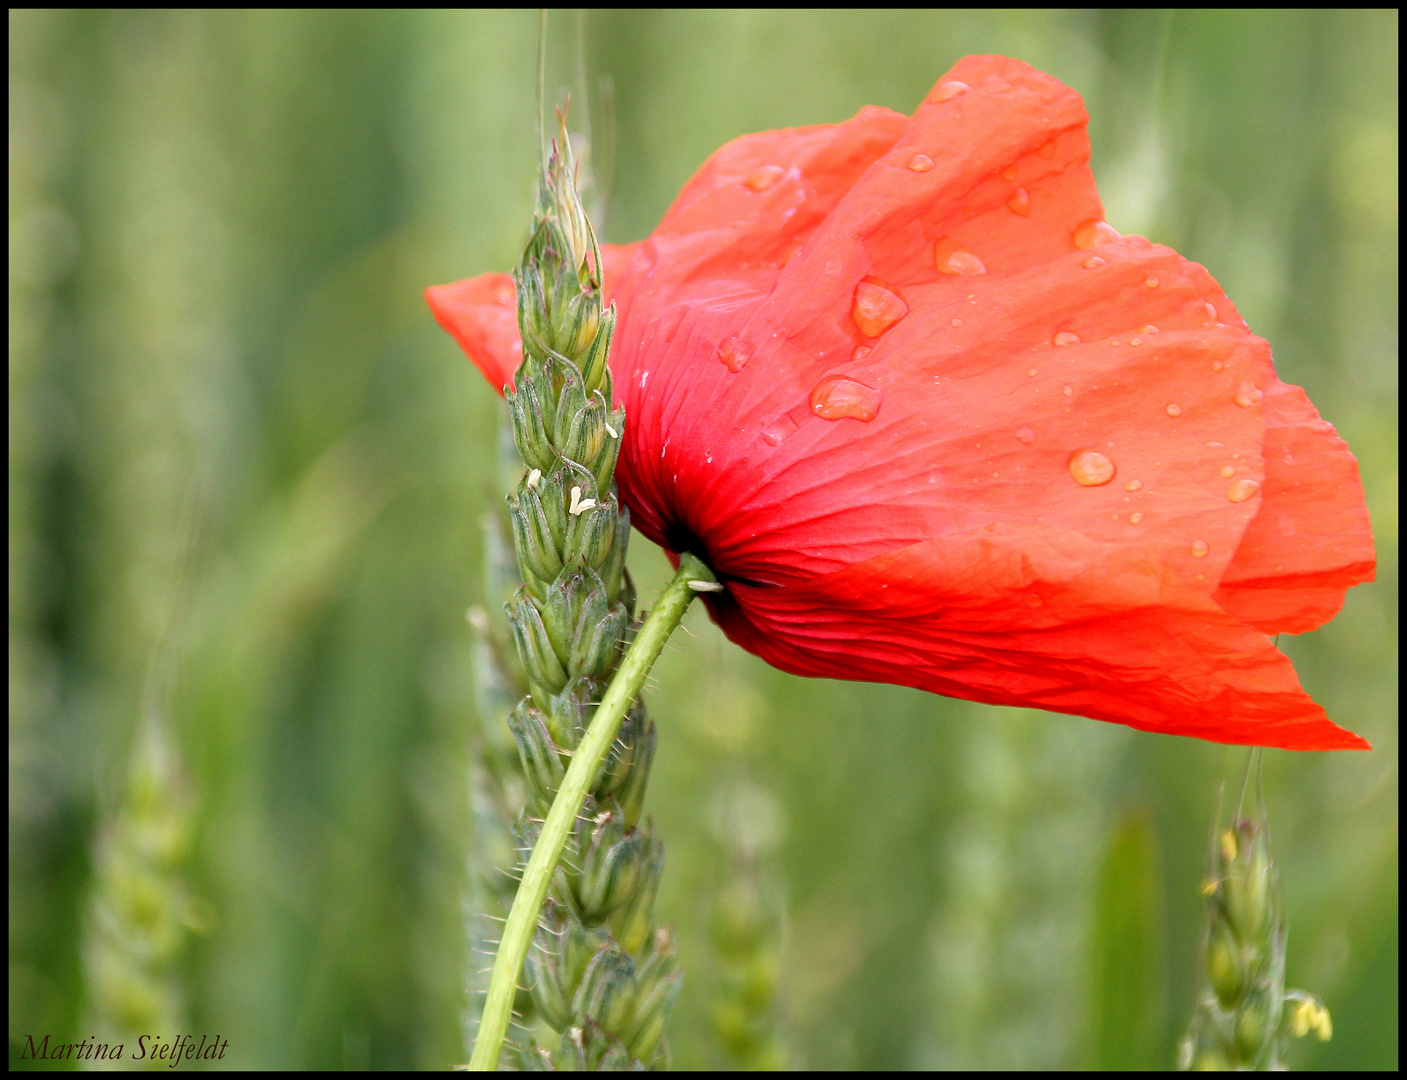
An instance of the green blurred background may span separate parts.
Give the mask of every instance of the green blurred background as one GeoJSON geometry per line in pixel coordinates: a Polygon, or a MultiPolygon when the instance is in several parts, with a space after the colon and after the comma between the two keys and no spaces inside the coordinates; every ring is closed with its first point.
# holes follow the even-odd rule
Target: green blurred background
{"type": "MultiPolygon", "coordinates": [[[[93,957],[101,843],[137,798],[127,780],[142,719],[169,739],[171,783],[151,797],[191,833],[170,860],[193,931],[170,969],[182,1029],[229,1039],[226,1067],[437,1067],[462,1060],[467,957],[462,902],[477,858],[467,765],[477,715],[467,606],[484,601],[480,515],[500,497],[494,452],[498,400],[427,314],[421,288],[516,263],[532,205],[536,15],[530,12],[10,12],[10,592],[9,1029],[12,1066],[27,1034],[74,1040],[94,1031],[93,957]]],[[[909,112],[950,64],[968,52],[1005,52],[1053,73],[1084,94],[1107,219],[1205,263],[1359,457],[1379,545],[1379,581],[1354,590],[1332,625],[1283,645],[1330,716],[1374,742],[1365,754],[1266,754],[1265,785],[1290,922],[1288,982],[1322,995],[1335,1018],[1333,1042],[1295,1045],[1291,1062],[1317,1068],[1397,1068],[1397,14],[1392,12],[823,12],[593,12],[583,20],[585,69],[614,78],[614,181],[606,239],[643,238],[689,175],[724,140],[762,128],[841,120],[869,102],[909,112]]],[[[1071,717],[981,707],[893,687],[796,680],[738,652],[695,610],[658,668],[650,698],[662,734],[649,803],[669,852],[658,916],[677,927],[688,980],[670,1029],[676,1067],[730,1064],[713,1029],[726,967],[710,929],[744,829],[756,878],[783,914],[774,1027],[785,1062],[815,1068],[1167,1067],[1190,1012],[1201,918],[1200,879],[1224,750],[1071,717]]],[[[667,577],[662,556],[637,537],[631,560],[645,602],[667,577]]],[[[570,76],[574,15],[553,16],[553,68],[570,76]]]]}

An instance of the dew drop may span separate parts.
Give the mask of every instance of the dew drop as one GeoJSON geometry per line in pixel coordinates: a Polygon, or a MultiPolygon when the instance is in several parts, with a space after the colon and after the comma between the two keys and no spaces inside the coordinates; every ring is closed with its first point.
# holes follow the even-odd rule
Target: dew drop
{"type": "Polygon", "coordinates": [[[810,396],[810,405],[813,413],[821,418],[834,421],[850,417],[865,423],[873,420],[879,411],[882,399],[881,391],[842,375],[831,375],[822,379],[813,390],[810,396]]]}
{"type": "Polygon", "coordinates": [[[1082,266],[1087,269],[1093,269],[1105,264],[1105,260],[1097,256],[1092,256],[1082,261],[1082,266]]]}
{"type": "Polygon", "coordinates": [[[1140,490],[1143,486],[1142,481],[1135,479],[1128,481],[1125,485],[1125,490],[1132,492],[1140,490]]]}
{"type": "Polygon", "coordinates": [[[1231,466],[1224,466],[1220,471],[1220,476],[1223,478],[1229,478],[1235,475],[1235,469],[1231,466]]]}
{"type": "Polygon", "coordinates": [[[861,360],[872,352],[872,347],[865,345],[861,345],[856,347],[852,353],[852,360],[861,360]]]}
{"type": "Polygon", "coordinates": [[[1142,345],[1142,339],[1138,337],[1134,337],[1130,339],[1129,345],[1135,347],[1142,345]]]}
{"type": "Polygon", "coordinates": [[[1253,479],[1243,478],[1232,483],[1227,490],[1227,497],[1230,502],[1238,503],[1246,501],[1252,498],[1260,492],[1262,486],[1253,479]]]}
{"type": "Polygon", "coordinates": [[[1080,249],[1088,249],[1099,245],[1113,242],[1121,239],[1121,235],[1106,222],[1099,220],[1091,220],[1082,224],[1074,231],[1073,238],[1076,247],[1080,249]]]}
{"type": "Polygon", "coordinates": [[[1199,539],[1193,542],[1189,551],[1193,557],[1205,557],[1209,552],[1209,546],[1207,542],[1199,539]]]}
{"type": "Polygon", "coordinates": [[[1212,370],[1218,372],[1225,369],[1225,363],[1221,360],[1215,360],[1212,364],[1212,370]]]}
{"type": "Polygon", "coordinates": [[[1116,475],[1116,466],[1106,457],[1094,450],[1077,451],[1069,460],[1068,468],[1074,479],[1082,486],[1092,487],[1107,485],[1116,475]]]}
{"type": "Polygon", "coordinates": [[[954,80],[941,83],[934,91],[930,99],[930,103],[942,103],[958,97],[966,93],[970,88],[966,83],[954,80]]]}
{"type": "Polygon", "coordinates": [[[1129,516],[1129,522],[1132,524],[1139,524],[1143,519],[1144,515],[1140,512],[1135,512],[1129,516]]]}
{"type": "Polygon", "coordinates": [[[706,452],[706,463],[711,464],[713,459],[711,453],[712,452],[706,452]]]}
{"type": "Polygon", "coordinates": [[[1144,283],[1147,288],[1157,288],[1160,283],[1158,277],[1151,275],[1146,278],[1144,283]]]}
{"type": "Polygon", "coordinates": [[[1204,309],[1209,320],[1216,321],[1218,317],[1217,308],[1209,302],[1204,302],[1204,309]]]}
{"type": "Polygon", "coordinates": [[[907,162],[907,169],[917,172],[924,172],[929,171],[934,168],[935,162],[930,156],[921,153],[915,155],[907,162]]]}
{"type": "Polygon", "coordinates": [[[1242,381],[1234,398],[1236,404],[1244,408],[1249,408],[1259,403],[1263,399],[1264,393],[1252,381],[1242,381]]]}
{"type": "Polygon", "coordinates": [[[873,281],[862,281],[856,289],[852,311],[853,320],[865,337],[876,338],[898,322],[908,313],[908,305],[892,290],[873,281]]]}
{"type": "Polygon", "coordinates": [[[512,291],[507,289],[500,289],[496,295],[496,298],[499,303],[508,303],[513,297],[512,291]]]}
{"type": "Polygon", "coordinates": [[[1018,188],[1014,194],[1008,199],[1006,205],[1014,213],[1023,217],[1028,217],[1030,213],[1030,200],[1028,192],[1023,188],[1018,188]]]}
{"type": "Polygon", "coordinates": [[[1141,333],[1149,335],[1155,335],[1159,333],[1159,330],[1156,326],[1148,325],[1142,328],[1141,333]]]}
{"type": "Polygon", "coordinates": [[[1015,163],[1013,163],[1003,170],[1002,176],[1004,180],[1010,182],[1015,181],[1017,174],[1017,169],[1015,163]]]}
{"type": "Polygon", "coordinates": [[[1072,386],[1068,385],[1063,386],[1063,391],[1064,395],[1068,397],[1073,395],[1073,391],[1072,386]]]}
{"type": "Polygon", "coordinates": [[[1040,157],[1047,160],[1051,160],[1055,157],[1057,149],[1056,140],[1052,138],[1040,147],[1037,151],[1040,157]]]}
{"type": "Polygon", "coordinates": [[[1056,334],[1053,339],[1054,346],[1063,346],[1080,343],[1081,339],[1077,334],[1067,331],[1063,331],[1056,334]]]}
{"type": "Polygon", "coordinates": [[[1113,347],[1119,347],[1120,343],[1118,339],[1110,339],[1110,345],[1113,347]]]}
{"type": "Polygon", "coordinates": [[[1038,373],[1038,369],[1029,369],[1028,372],[1028,377],[1035,377],[1038,373]]]}
{"type": "Polygon", "coordinates": [[[935,252],[936,269],[946,274],[964,276],[978,276],[986,274],[986,268],[977,256],[964,250],[954,250],[945,253],[946,243],[940,241],[935,252]]]}
{"type": "Polygon", "coordinates": [[[754,350],[750,344],[737,336],[732,336],[725,339],[719,346],[717,352],[717,358],[730,372],[737,373],[752,357],[754,350]]]}
{"type": "Polygon", "coordinates": [[[1183,410],[1181,406],[1175,403],[1167,405],[1166,410],[1167,414],[1172,417],[1177,417],[1181,415],[1183,410]]]}
{"type": "Polygon", "coordinates": [[[955,327],[959,327],[963,325],[963,320],[954,317],[951,321],[951,326],[955,327]]]}
{"type": "Polygon", "coordinates": [[[754,192],[760,193],[769,189],[786,175],[786,170],[776,165],[767,165],[754,170],[743,182],[746,187],[754,192]]]}
{"type": "Polygon", "coordinates": [[[1017,437],[1020,442],[1027,445],[1032,444],[1035,440],[1035,432],[1028,426],[1024,426],[1017,430],[1017,437]]]}
{"type": "Polygon", "coordinates": [[[763,430],[763,439],[772,446],[778,446],[789,435],[797,429],[797,425],[790,415],[784,414],[763,430]]]}

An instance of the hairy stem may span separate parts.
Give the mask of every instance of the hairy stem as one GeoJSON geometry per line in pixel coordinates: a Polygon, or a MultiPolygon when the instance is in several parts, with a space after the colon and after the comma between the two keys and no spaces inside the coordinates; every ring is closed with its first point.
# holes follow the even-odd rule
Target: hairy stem
{"type": "Polygon", "coordinates": [[[681,557],[679,569],[623,659],[566,772],[525,869],[498,948],[478,1036],[470,1063],[471,1070],[495,1070],[509,1022],[517,983],[546,893],[572,826],[580,812],[597,773],[644,681],[697,591],[694,582],[713,583],[713,575],[701,561],[687,553],[681,557]]]}

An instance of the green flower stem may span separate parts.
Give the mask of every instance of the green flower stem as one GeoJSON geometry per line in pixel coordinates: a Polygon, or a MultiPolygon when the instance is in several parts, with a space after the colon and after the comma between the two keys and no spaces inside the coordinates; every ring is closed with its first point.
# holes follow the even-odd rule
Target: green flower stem
{"type": "Polygon", "coordinates": [[[516,986],[548,889],[570,831],[629,708],[638,695],[651,668],[697,592],[696,583],[714,583],[712,572],[692,554],[682,554],[678,570],[627,652],[570,763],[524,871],[497,953],[478,1035],[469,1066],[471,1070],[487,1071],[496,1069],[516,993],[516,986]]]}

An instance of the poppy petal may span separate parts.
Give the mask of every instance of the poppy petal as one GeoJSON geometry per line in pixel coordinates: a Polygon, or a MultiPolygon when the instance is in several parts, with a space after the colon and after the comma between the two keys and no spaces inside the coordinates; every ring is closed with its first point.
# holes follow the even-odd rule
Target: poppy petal
{"type": "Polygon", "coordinates": [[[1266,390],[1263,405],[1266,427],[1264,451],[1265,475],[1262,506],[1247,531],[1215,597],[1222,607],[1267,633],[1306,633],[1331,619],[1341,608],[1347,587],[1373,580],[1375,560],[1371,529],[1355,457],[1330,425],[1323,421],[1301,388],[1276,381],[1266,390]]]}

